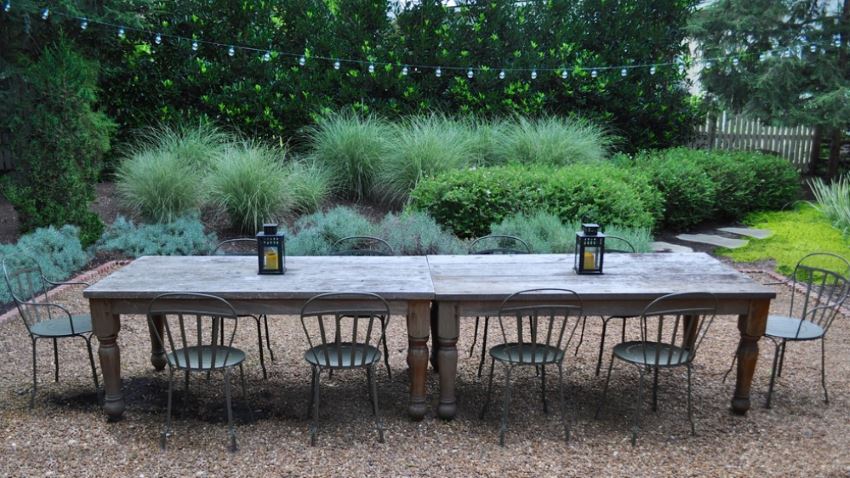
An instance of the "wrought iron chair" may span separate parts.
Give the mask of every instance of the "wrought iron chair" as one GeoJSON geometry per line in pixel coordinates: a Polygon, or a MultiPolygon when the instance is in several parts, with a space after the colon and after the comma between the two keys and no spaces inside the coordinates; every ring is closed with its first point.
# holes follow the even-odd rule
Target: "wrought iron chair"
{"type": "MultiPolygon", "coordinates": [[[[371,236],[349,236],[340,239],[333,243],[331,248],[333,256],[391,256],[395,255],[393,248],[383,239],[371,236]]],[[[380,341],[383,345],[384,357],[385,366],[390,380],[392,379],[392,374],[389,359],[389,355],[388,346],[386,340],[386,323],[382,322],[382,330],[380,341]]],[[[328,372],[332,376],[333,369],[328,372]]]]}
{"type": "MultiPolygon", "coordinates": [[[[223,241],[216,245],[211,254],[211,255],[234,256],[254,256],[257,252],[257,242],[255,238],[237,238],[223,241]]],[[[276,360],[271,346],[268,322],[268,318],[266,314],[255,315],[249,314],[241,314],[239,317],[253,318],[256,323],[259,353],[261,367],[264,379],[267,379],[267,372],[265,364],[264,350],[263,327],[265,330],[265,346],[272,361],[276,360]]]]}
{"type": "Polygon", "coordinates": [[[565,440],[569,442],[570,422],[576,420],[576,405],[573,399],[573,417],[567,421],[564,399],[563,372],[563,361],[570,342],[574,336],[584,309],[579,294],[567,289],[531,289],[514,293],[501,304],[498,317],[503,343],[492,347],[489,352],[491,361],[486,400],[480,414],[481,420],[486,415],[491,396],[495,362],[499,362],[505,366],[505,387],[503,393],[503,405],[499,436],[500,445],[504,446],[508,422],[508,409],[510,402],[511,372],[515,366],[534,366],[538,371],[541,378],[541,395],[544,413],[549,413],[546,398],[546,365],[556,365],[559,373],[559,403],[565,440]],[[569,323],[574,316],[575,322],[570,330],[569,323]],[[561,297],[555,299],[549,298],[553,293],[561,297]]]}
{"type": "MultiPolygon", "coordinates": [[[[602,362],[606,337],[608,322],[612,320],[622,320],[622,324],[621,341],[625,342],[626,338],[626,320],[638,317],[636,316],[623,316],[602,316],[602,328],[595,375],[599,377],[602,362]]],[[[632,243],[624,238],[613,235],[606,235],[605,242],[605,246],[606,252],[621,253],[635,253],[636,250],[632,243]],[[613,241],[614,247],[610,247],[613,241]]],[[[575,350],[576,356],[583,341],[583,339],[587,317],[583,317],[579,340],[575,350]]]]}
{"type": "Polygon", "coordinates": [[[172,401],[175,370],[184,372],[184,393],[188,393],[190,372],[198,372],[207,373],[221,369],[224,374],[224,386],[230,444],[230,451],[236,451],[237,444],[231,404],[230,370],[235,367],[239,368],[243,397],[247,397],[243,366],[246,354],[241,350],[232,346],[238,327],[238,316],[229,302],[214,295],[195,293],[166,293],[155,297],[148,306],[147,317],[156,338],[166,351],[166,358],[169,374],[166,423],[160,439],[160,445],[164,450],[168,438],[172,433],[171,427],[172,401]],[[169,301],[173,299],[200,299],[213,303],[205,307],[196,307],[185,302],[177,305],[169,301]],[[154,324],[154,316],[162,317],[163,336],[154,324]],[[220,341],[220,335],[225,336],[224,340],[220,341]]]}
{"type": "Polygon", "coordinates": [[[657,410],[657,391],[659,369],[685,366],[687,369],[687,402],[691,433],[695,434],[692,406],[692,363],[707,332],[715,318],[717,307],[717,299],[712,293],[677,293],[663,296],[650,303],[644,310],[640,318],[641,339],[637,341],[622,342],[614,347],[609,365],[602,398],[595,413],[597,419],[606,400],[614,359],[618,359],[635,366],[640,374],[637,400],[634,413],[631,444],[635,446],[643,405],[643,393],[645,374],[653,371],[652,406],[653,411],[657,410]]]}
{"type": "MultiPolygon", "coordinates": [[[[528,243],[522,239],[514,236],[504,235],[488,235],[476,239],[469,245],[468,254],[473,255],[523,254],[528,254],[532,253],[532,249],[528,243]]],[[[480,378],[482,373],[487,351],[487,338],[489,326],[489,316],[485,316],[482,343],[482,349],[476,377],[480,378]]],[[[476,315],[473,341],[469,351],[469,358],[473,355],[475,347],[477,342],[479,326],[481,317],[476,315]]]]}
{"type": "Polygon", "coordinates": [[[381,353],[377,346],[372,344],[377,334],[376,322],[383,328],[390,316],[389,304],[380,295],[369,293],[324,293],[313,297],[304,304],[300,312],[302,326],[308,341],[309,348],[305,353],[304,357],[311,367],[312,375],[309,407],[312,411],[313,421],[310,427],[311,445],[316,445],[318,430],[321,371],[325,370],[366,368],[370,399],[380,442],[384,443],[383,423],[379,414],[376,382],[374,377],[375,367],[381,359],[381,353]]]}
{"type": "Polygon", "coordinates": [[[90,315],[74,315],[66,308],[54,302],[48,293],[51,286],[64,285],[73,285],[90,286],[84,282],[54,282],[45,277],[37,262],[25,259],[24,266],[12,270],[11,261],[4,259],[2,265],[4,280],[32,342],[32,371],[33,383],[29,407],[33,409],[37,390],[37,365],[36,344],[39,339],[52,339],[55,371],[54,373],[55,381],[59,381],[58,339],[80,337],[85,341],[96,391],[100,400],[100,388],[91,346],[92,332],[92,321],[90,315]]]}
{"type": "MultiPolygon", "coordinates": [[[[768,315],[765,336],[773,342],[775,350],[765,408],[770,408],[775,379],[782,374],[786,346],[788,342],[821,340],[821,382],[824,392],[824,402],[829,403],[825,371],[825,349],[826,335],[850,291],[850,283],[846,274],[850,271],[850,262],[844,257],[830,253],[813,253],[805,256],[797,263],[793,273],[788,280],[764,285],[790,284],[792,289],[790,305],[787,315],[768,315]],[[816,264],[833,263],[828,267],[816,264]]],[[[737,351],[731,366],[724,376],[724,382],[733,368],[737,357],[737,351]]]]}

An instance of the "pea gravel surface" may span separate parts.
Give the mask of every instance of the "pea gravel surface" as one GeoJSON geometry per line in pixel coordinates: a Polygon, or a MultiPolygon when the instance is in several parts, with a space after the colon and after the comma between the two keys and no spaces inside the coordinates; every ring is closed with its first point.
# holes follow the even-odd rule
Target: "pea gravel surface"
{"type": "MultiPolygon", "coordinates": [[[[39,387],[34,410],[28,409],[31,386],[31,342],[18,316],[0,324],[0,476],[399,476],[457,477],[476,476],[850,476],[850,326],[844,316],[837,318],[827,343],[827,377],[831,402],[825,405],[819,377],[820,345],[816,343],[789,344],[782,378],[778,379],[771,409],[764,408],[773,348],[769,340],[761,340],[759,364],[753,383],[752,408],[745,418],[728,411],[735,380],[721,381],[739,341],[735,317],[718,316],[696,359],[694,377],[696,436],[691,436],[687,418],[685,369],[661,371],[658,411],[651,412],[648,392],[644,404],[637,403],[638,372],[631,366],[615,363],[609,395],[599,419],[594,419],[612,346],[619,341],[619,323],[609,327],[602,376],[594,375],[602,321],[589,317],[584,342],[574,357],[574,341],[565,362],[567,398],[577,400],[578,416],[569,444],[564,442],[557,410],[557,380],[548,380],[549,415],[542,413],[540,382],[531,369],[515,373],[506,446],[497,444],[504,375],[497,365],[493,401],[485,419],[477,418],[485,397],[486,381],[476,378],[481,339],[469,358],[475,318],[462,318],[458,351],[458,417],[447,422],[434,417],[438,394],[438,378],[429,370],[428,384],[429,414],[419,423],[407,418],[406,326],[403,317],[393,317],[388,330],[393,379],[388,381],[383,364],[378,371],[378,390],[387,443],[378,443],[363,370],[323,374],[318,446],[310,447],[307,414],[310,368],[302,359],[306,341],[296,316],[270,316],[271,339],[276,361],[267,360],[269,380],[262,380],[253,320],[241,325],[234,344],[246,351],[247,397],[243,397],[234,379],[234,402],[239,451],[228,452],[222,376],[193,375],[188,395],[176,381],[174,431],[164,452],[158,445],[166,407],[167,372],[155,372],[149,362],[150,343],[144,316],[124,316],[119,340],[126,409],[124,420],[108,424],[98,404],[82,339],[60,340],[60,382],[53,382],[53,357],[49,340],[38,343],[39,387]],[[644,407],[637,447],[629,445],[631,412],[636,404],[644,407]]],[[[62,291],[59,299],[79,312],[88,308],[78,289],[62,291]]],[[[771,312],[787,310],[790,291],[780,286],[771,312]]],[[[633,321],[626,331],[634,339],[639,333],[633,321]]]]}

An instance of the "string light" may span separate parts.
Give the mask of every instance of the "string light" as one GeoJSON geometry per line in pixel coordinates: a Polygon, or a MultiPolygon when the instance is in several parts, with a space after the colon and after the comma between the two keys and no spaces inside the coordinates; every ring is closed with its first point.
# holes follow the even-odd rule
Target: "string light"
{"type": "Polygon", "coordinates": [[[435,71],[435,76],[439,78],[440,77],[442,76],[442,71],[441,67],[438,66],[435,71]]]}
{"type": "Polygon", "coordinates": [[[472,68],[469,68],[467,71],[467,76],[470,80],[471,79],[474,77],[474,73],[472,68]]]}
{"type": "Polygon", "coordinates": [[[538,79],[537,78],[538,74],[536,69],[533,69],[530,76],[532,80],[538,79]]]}
{"type": "Polygon", "coordinates": [[[680,75],[684,73],[685,69],[685,67],[683,64],[679,64],[677,70],[680,75]]]}
{"type": "Polygon", "coordinates": [[[199,45],[197,41],[193,41],[191,47],[193,51],[197,51],[199,47],[199,45]]]}
{"type": "Polygon", "coordinates": [[[267,51],[263,54],[262,59],[265,62],[269,62],[271,59],[271,52],[269,51],[267,51]]]}
{"type": "Polygon", "coordinates": [[[154,40],[157,45],[160,45],[162,42],[162,38],[160,33],[157,33],[154,40]]]}
{"type": "Polygon", "coordinates": [[[650,75],[655,75],[657,71],[657,69],[655,65],[652,65],[650,68],[649,73],[650,71],[650,75]]]}
{"type": "Polygon", "coordinates": [[[812,53],[816,53],[818,48],[817,45],[813,44],[809,46],[809,51],[812,53]]]}
{"type": "Polygon", "coordinates": [[[87,30],[89,21],[85,18],[83,18],[80,23],[80,29],[83,31],[87,30]]]}
{"type": "Polygon", "coordinates": [[[713,62],[709,60],[705,62],[705,68],[706,70],[710,70],[713,66],[713,62]]]}
{"type": "Polygon", "coordinates": [[[368,67],[368,71],[371,75],[372,74],[375,72],[375,67],[374,63],[370,63],[368,67]]]}
{"type": "Polygon", "coordinates": [[[41,18],[42,20],[46,20],[49,18],[49,14],[50,14],[49,8],[43,8],[41,11],[41,18]]]}
{"type": "Polygon", "coordinates": [[[235,55],[235,48],[232,46],[230,46],[228,50],[228,54],[230,57],[234,57],[235,55]]]}
{"type": "Polygon", "coordinates": [[[842,38],[841,34],[834,34],[833,36],[833,40],[834,46],[838,48],[841,47],[842,43],[842,38]]]}
{"type": "Polygon", "coordinates": [[[739,65],[739,59],[736,57],[732,59],[732,63],[734,67],[738,67],[739,65]]]}
{"type": "Polygon", "coordinates": [[[568,78],[568,71],[565,69],[563,69],[561,73],[561,78],[565,80],[568,78]]]}
{"type": "Polygon", "coordinates": [[[333,67],[335,70],[339,70],[341,66],[341,64],[339,60],[335,60],[333,66],[333,67]]]}
{"type": "Polygon", "coordinates": [[[124,27],[119,27],[117,31],[117,35],[120,39],[124,39],[126,35],[126,33],[124,27]]]}
{"type": "Polygon", "coordinates": [[[298,62],[299,66],[305,66],[306,62],[306,57],[303,55],[299,57],[298,62]]]}
{"type": "Polygon", "coordinates": [[[501,70],[499,74],[499,79],[505,79],[506,75],[505,70],[501,70]]]}
{"type": "Polygon", "coordinates": [[[11,2],[8,0],[4,2],[3,10],[7,13],[11,10],[11,2]]]}
{"type": "Polygon", "coordinates": [[[591,77],[595,79],[596,78],[598,77],[598,71],[596,69],[592,69],[591,72],[591,77]]]}
{"type": "Polygon", "coordinates": [[[760,53],[758,58],[760,62],[762,62],[766,61],[767,56],[766,53],[760,53]]]}
{"type": "Polygon", "coordinates": [[[626,77],[628,73],[626,68],[622,68],[620,72],[621,77],[626,77]]]}
{"type": "Polygon", "coordinates": [[[408,66],[406,65],[402,68],[401,72],[403,76],[407,76],[408,74],[408,66]]]}

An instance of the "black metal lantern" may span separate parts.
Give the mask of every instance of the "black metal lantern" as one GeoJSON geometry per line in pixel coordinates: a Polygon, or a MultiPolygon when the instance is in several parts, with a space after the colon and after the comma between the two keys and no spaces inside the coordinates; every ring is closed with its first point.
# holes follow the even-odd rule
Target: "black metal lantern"
{"type": "Polygon", "coordinates": [[[278,232],[278,224],[263,224],[263,230],[256,235],[258,250],[258,274],[284,274],[286,269],[285,258],[285,238],[284,234],[278,232]]]}
{"type": "Polygon", "coordinates": [[[575,262],[574,269],[579,274],[601,274],[603,266],[604,246],[605,235],[599,232],[599,226],[596,224],[582,224],[582,231],[576,232],[575,262]]]}

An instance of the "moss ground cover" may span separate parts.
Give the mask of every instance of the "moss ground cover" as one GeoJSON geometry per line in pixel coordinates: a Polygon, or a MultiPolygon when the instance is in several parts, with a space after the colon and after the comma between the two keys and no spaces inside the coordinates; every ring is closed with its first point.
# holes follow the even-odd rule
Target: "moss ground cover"
{"type": "Polygon", "coordinates": [[[779,272],[787,275],[791,274],[796,263],[805,255],[812,252],[829,252],[841,255],[846,257],[850,256],[850,240],[834,227],[825,214],[809,204],[803,203],[792,210],[754,213],[747,216],[744,222],[751,227],[769,229],[775,234],[771,237],[763,240],[753,240],[746,246],[737,250],[718,249],[717,254],[731,258],[737,262],[752,262],[772,259],[776,261],[776,267],[779,272]]]}

